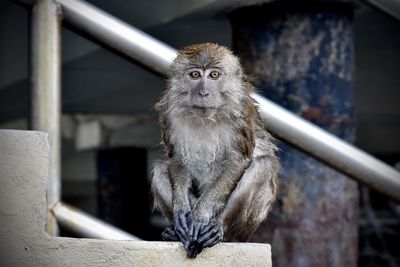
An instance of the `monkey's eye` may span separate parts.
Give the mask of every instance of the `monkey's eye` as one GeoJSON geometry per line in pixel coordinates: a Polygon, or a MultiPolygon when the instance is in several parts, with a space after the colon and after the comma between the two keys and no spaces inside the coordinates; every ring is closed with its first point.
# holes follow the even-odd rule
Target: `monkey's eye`
{"type": "Polygon", "coordinates": [[[220,73],[216,71],[212,71],[209,75],[210,78],[215,79],[219,78],[220,74],[220,73]]]}
{"type": "Polygon", "coordinates": [[[189,73],[190,77],[196,79],[200,77],[201,75],[199,71],[193,71],[189,73]]]}

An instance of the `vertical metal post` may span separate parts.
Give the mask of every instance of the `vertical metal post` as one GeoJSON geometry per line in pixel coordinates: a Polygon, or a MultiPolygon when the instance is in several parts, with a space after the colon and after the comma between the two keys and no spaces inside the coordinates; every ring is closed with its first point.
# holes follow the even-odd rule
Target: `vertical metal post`
{"type": "MultiPolygon", "coordinates": [[[[31,127],[35,130],[45,131],[49,134],[50,144],[49,163],[50,163],[47,193],[47,206],[49,211],[60,199],[60,116],[61,112],[60,103],[60,34],[61,20],[60,11],[56,3],[51,0],[38,0],[34,2],[32,16],[32,44],[31,99],[31,127]]],[[[55,218],[51,212],[48,213],[47,228],[48,233],[54,235],[58,235],[58,228],[55,218]]]]}
{"type": "MultiPolygon", "coordinates": [[[[237,10],[232,16],[234,41],[234,45],[247,72],[256,77],[256,87],[264,95],[295,113],[349,142],[354,141],[355,123],[353,108],[353,52],[352,19],[353,6],[347,3],[333,0],[320,2],[316,1],[279,1],[260,7],[252,7],[237,10]]],[[[274,266],[357,266],[358,216],[358,194],[357,185],[348,178],[287,145],[281,143],[279,155],[282,163],[280,190],[277,203],[267,222],[254,236],[253,242],[272,242],[274,266]]]]}

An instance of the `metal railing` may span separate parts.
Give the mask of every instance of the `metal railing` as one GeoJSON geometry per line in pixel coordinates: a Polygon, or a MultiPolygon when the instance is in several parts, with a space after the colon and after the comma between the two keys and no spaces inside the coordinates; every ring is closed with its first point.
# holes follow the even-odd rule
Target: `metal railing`
{"type": "MultiPolygon", "coordinates": [[[[260,112],[267,128],[273,133],[282,139],[349,176],[373,189],[383,193],[400,204],[400,173],[388,165],[340,139],[279,106],[258,94],[252,95],[260,103],[260,112]]],[[[48,5],[59,5],[63,18],[80,31],[93,37],[104,44],[131,58],[160,75],[167,76],[170,63],[176,55],[176,50],[152,37],[97,8],[83,1],[77,0],[38,0],[34,5],[45,1],[48,5]]],[[[55,107],[48,107],[53,110],[47,110],[47,114],[53,112],[61,112],[55,107]]],[[[43,53],[40,57],[49,57],[49,53],[43,53]]],[[[33,60],[33,68],[39,68],[33,60]]],[[[56,212],[56,218],[60,220],[60,214],[56,212]]],[[[54,86],[53,91],[58,90],[59,95],[59,88],[54,86]]],[[[32,2],[28,0],[20,0],[24,2],[32,2]]],[[[51,17],[51,13],[47,14],[51,17]]]]}
{"type": "Polygon", "coordinates": [[[104,222],[81,211],[72,207],[61,202],[58,202],[51,210],[54,215],[57,219],[58,224],[59,223],[71,231],[79,235],[91,238],[105,239],[124,240],[140,240],[140,239],[130,234],[104,222]]]}
{"type": "Polygon", "coordinates": [[[365,0],[363,1],[377,8],[387,14],[388,14],[398,20],[400,20],[400,1],[398,0],[365,0]]]}
{"type": "MultiPolygon", "coordinates": [[[[47,195],[46,199],[48,207],[52,207],[60,200],[61,184],[60,180],[61,170],[60,166],[61,144],[60,128],[61,110],[61,87],[60,72],[61,66],[60,31],[61,25],[60,10],[56,4],[50,0],[41,0],[36,2],[32,9],[32,46],[31,50],[32,54],[31,103],[31,119],[30,121],[32,129],[48,132],[49,136],[50,149],[49,154],[49,182],[47,188],[47,195]]],[[[56,220],[52,214],[48,212],[48,217],[46,226],[47,230],[50,234],[57,235],[58,231],[56,220]]]]}

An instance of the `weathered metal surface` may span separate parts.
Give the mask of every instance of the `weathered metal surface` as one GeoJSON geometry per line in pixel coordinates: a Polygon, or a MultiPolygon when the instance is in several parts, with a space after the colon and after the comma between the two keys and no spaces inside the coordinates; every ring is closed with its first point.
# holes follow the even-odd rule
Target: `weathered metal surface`
{"type": "MultiPolygon", "coordinates": [[[[346,4],[282,4],[278,3],[238,10],[232,14],[234,45],[247,72],[255,77],[255,85],[261,93],[279,104],[349,142],[354,141],[353,89],[353,72],[352,7],[346,4]]],[[[358,224],[358,196],[357,185],[351,180],[284,143],[279,143],[282,164],[281,181],[278,201],[266,224],[261,227],[254,236],[253,241],[272,241],[274,266],[356,266],[357,260],[358,224]]]]}
{"type": "MultiPolygon", "coordinates": [[[[60,75],[60,38],[61,16],[57,4],[51,0],[39,0],[34,3],[32,19],[32,72],[31,81],[32,85],[31,94],[31,128],[34,130],[44,131],[49,134],[50,148],[49,159],[50,163],[49,174],[49,180],[47,192],[47,204],[49,209],[60,200],[60,177],[61,173],[60,152],[61,141],[60,132],[60,121],[61,113],[60,100],[61,96],[60,75]]],[[[47,225],[47,230],[50,234],[57,235],[58,231],[57,224],[53,215],[49,211],[47,225]]]]}

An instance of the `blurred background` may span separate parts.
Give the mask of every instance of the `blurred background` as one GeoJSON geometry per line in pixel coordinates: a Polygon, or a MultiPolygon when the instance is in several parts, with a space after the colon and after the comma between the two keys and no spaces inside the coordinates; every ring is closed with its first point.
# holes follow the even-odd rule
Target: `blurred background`
{"type": "MultiPolygon", "coordinates": [[[[163,157],[157,115],[152,108],[165,88],[165,80],[81,35],[66,23],[62,30],[62,198],[65,202],[121,228],[145,240],[159,240],[161,230],[169,224],[157,212],[153,212],[149,184],[151,168],[154,161],[163,157]]],[[[349,69],[339,66],[351,78],[343,78],[349,91],[344,93],[351,103],[349,121],[341,127],[349,127],[350,133],[340,131],[337,135],[391,165],[400,168],[400,5],[397,0],[380,2],[397,2],[397,11],[392,5],[388,13],[368,1],[351,2],[351,13],[343,14],[341,8],[332,7],[332,15],[325,6],[321,12],[314,8],[304,10],[297,5],[293,7],[285,0],[269,9],[267,1],[229,1],[225,0],[181,1],[177,0],[155,1],[90,0],[88,2],[177,49],[187,45],[205,42],[214,42],[231,48],[238,53],[248,72],[253,76],[258,89],[274,87],[273,83],[266,85],[261,80],[269,79],[252,70],[246,43],[250,37],[256,43],[261,38],[247,28],[253,26],[273,34],[277,28],[284,31],[286,27],[297,27],[281,21],[290,21],[296,15],[300,20],[310,15],[312,25],[319,24],[310,13],[321,15],[324,22],[336,16],[344,16],[347,37],[342,38],[350,47],[344,52],[349,69]],[[252,21],[251,15],[263,17],[257,23],[252,21]],[[260,23],[268,24],[268,27],[260,27],[260,23]]],[[[30,92],[30,10],[15,1],[0,1],[0,129],[28,129],[30,92]]],[[[356,206],[351,212],[349,221],[358,231],[358,235],[352,235],[350,243],[358,266],[400,266],[400,207],[380,194],[372,191],[358,184],[356,190],[343,198],[356,206]]],[[[285,248],[284,256],[297,247],[288,248],[289,244],[277,244],[279,237],[271,233],[289,221],[277,218],[288,212],[285,208],[285,196],[281,196],[271,216],[272,225],[265,225],[257,233],[253,241],[262,242],[272,242],[272,247],[285,248]]],[[[276,266],[323,266],[305,260],[288,262],[278,259],[280,252],[274,252],[276,266]]],[[[290,148],[281,143],[281,156],[288,166],[290,148]]],[[[288,173],[284,168],[282,172],[284,194],[294,194],[286,184],[288,173]]],[[[318,124],[318,120],[311,114],[294,111],[318,124]]],[[[307,177],[298,167],[289,165],[305,181],[307,177]]],[[[321,172],[319,164],[310,169],[319,174],[330,173],[330,169],[321,172]]],[[[278,101],[280,97],[265,91],[265,96],[278,101]]],[[[339,266],[332,255],[329,266],[339,266]]],[[[62,235],[75,236],[62,228],[62,235]]],[[[292,231],[301,231],[295,226],[286,226],[292,231]]],[[[338,211],[328,207],[326,213],[338,211]]],[[[264,44],[268,47],[272,41],[268,39],[264,44]]],[[[300,217],[308,217],[308,209],[300,217]]],[[[301,209],[300,205],[294,204],[292,208],[301,209]]],[[[334,216],[327,216],[328,220],[336,220],[334,216]]],[[[336,179],[335,175],[328,174],[328,178],[336,179]]],[[[292,108],[291,104],[283,104],[287,108],[292,108]]],[[[331,130],[323,123],[318,125],[331,130]]],[[[325,232],[326,227],[315,231],[325,232]]],[[[346,201],[338,210],[344,209],[346,201]]],[[[316,53],[315,57],[325,55],[316,53]]],[[[307,99],[301,91],[300,96],[307,99]]],[[[294,253],[296,258],[303,257],[294,253]]]]}

